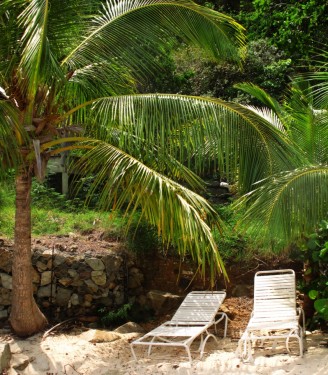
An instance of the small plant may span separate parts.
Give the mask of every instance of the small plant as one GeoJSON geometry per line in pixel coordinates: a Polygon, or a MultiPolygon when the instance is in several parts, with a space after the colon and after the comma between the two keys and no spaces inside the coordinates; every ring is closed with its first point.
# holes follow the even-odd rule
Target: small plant
{"type": "Polygon", "coordinates": [[[314,325],[323,322],[327,325],[328,319],[328,221],[322,221],[317,231],[309,236],[301,249],[302,251],[302,256],[304,263],[304,274],[303,278],[302,289],[314,303],[315,314],[310,325],[314,325]]]}
{"type": "Polygon", "coordinates": [[[107,308],[100,308],[98,311],[101,316],[101,323],[106,327],[113,327],[118,326],[125,323],[129,321],[138,322],[136,323],[144,322],[151,319],[153,315],[153,311],[150,309],[137,303],[129,303],[123,305],[116,310],[111,311],[107,311],[107,308]]]}
{"type": "Polygon", "coordinates": [[[156,229],[140,218],[139,213],[134,216],[132,223],[129,226],[126,236],[127,243],[129,250],[137,254],[149,254],[153,253],[160,248],[160,240],[157,234],[156,229]]]}
{"type": "Polygon", "coordinates": [[[119,308],[118,309],[113,311],[105,312],[107,310],[103,309],[100,309],[99,312],[102,313],[106,312],[104,313],[106,314],[101,317],[101,321],[104,326],[110,326],[108,327],[114,326],[125,323],[129,320],[129,312],[130,312],[132,308],[132,304],[125,304],[119,308]]]}

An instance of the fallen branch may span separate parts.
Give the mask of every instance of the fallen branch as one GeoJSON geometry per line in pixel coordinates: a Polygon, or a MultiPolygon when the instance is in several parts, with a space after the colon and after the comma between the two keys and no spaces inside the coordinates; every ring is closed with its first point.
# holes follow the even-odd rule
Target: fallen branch
{"type": "Polygon", "coordinates": [[[41,342],[42,341],[52,332],[57,328],[67,323],[68,322],[75,320],[76,320],[76,317],[72,318],[71,318],[57,324],[48,330],[43,334],[42,338],[41,342]]]}

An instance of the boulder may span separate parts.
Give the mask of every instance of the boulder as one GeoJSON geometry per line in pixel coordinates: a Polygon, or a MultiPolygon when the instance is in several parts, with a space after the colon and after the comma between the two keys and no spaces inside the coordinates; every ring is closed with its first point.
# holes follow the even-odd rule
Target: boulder
{"type": "Polygon", "coordinates": [[[59,306],[67,306],[70,300],[72,294],[72,290],[67,289],[59,287],[57,289],[56,300],[56,304],[59,306]]]}
{"type": "Polygon", "coordinates": [[[11,272],[12,266],[12,253],[6,249],[4,248],[0,248],[0,270],[2,270],[5,272],[11,272]]]}
{"type": "Polygon", "coordinates": [[[8,289],[0,287],[0,305],[2,305],[6,306],[11,304],[11,293],[12,293],[10,289],[8,289]]]}
{"type": "Polygon", "coordinates": [[[41,277],[41,281],[40,285],[43,286],[50,284],[52,280],[52,271],[44,271],[46,272],[42,272],[41,277]]]}
{"type": "Polygon", "coordinates": [[[51,284],[49,284],[45,286],[42,286],[38,289],[37,294],[38,298],[42,298],[47,297],[54,296],[56,292],[56,285],[54,284],[52,284],[52,288],[51,289],[51,284]]]}
{"type": "Polygon", "coordinates": [[[86,331],[79,336],[83,339],[92,343],[112,342],[122,338],[121,334],[115,332],[103,330],[93,329],[86,331]]]}
{"type": "Polygon", "coordinates": [[[106,273],[102,271],[92,271],[91,274],[91,278],[93,282],[97,285],[101,286],[105,285],[107,280],[106,275],[106,273]]]}
{"type": "Polygon", "coordinates": [[[84,261],[93,269],[91,270],[98,271],[103,271],[105,269],[105,265],[104,264],[101,260],[102,259],[94,258],[88,258],[84,261]]]}
{"type": "Polygon", "coordinates": [[[12,287],[12,277],[9,275],[5,273],[0,273],[0,277],[2,285],[5,289],[10,289],[11,291],[12,287]]]}
{"type": "Polygon", "coordinates": [[[156,290],[152,290],[147,293],[147,295],[150,305],[150,306],[154,311],[156,316],[157,315],[164,315],[172,311],[177,309],[181,303],[184,297],[182,296],[172,294],[167,292],[156,290]]]}
{"type": "Polygon", "coordinates": [[[11,358],[11,354],[10,347],[8,343],[2,344],[4,343],[0,343],[0,371],[1,373],[5,373],[4,370],[6,370],[9,366],[11,358]]]}
{"type": "Polygon", "coordinates": [[[132,322],[128,322],[117,328],[112,332],[114,332],[122,334],[137,333],[144,333],[146,332],[145,329],[136,323],[132,322]]]}

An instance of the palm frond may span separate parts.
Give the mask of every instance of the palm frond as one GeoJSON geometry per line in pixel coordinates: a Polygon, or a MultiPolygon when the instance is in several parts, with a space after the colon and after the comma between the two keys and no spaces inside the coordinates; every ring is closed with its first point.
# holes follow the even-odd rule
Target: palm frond
{"type": "Polygon", "coordinates": [[[163,159],[168,154],[183,163],[197,172],[203,171],[204,167],[210,163],[215,162],[222,176],[227,176],[230,181],[239,181],[240,188],[244,191],[249,191],[253,183],[268,176],[275,171],[291,168],[297,164],[298,157],[291,142],[286,135],[270,124],[267,120],[250,110],[237,104],[224,102],[218,99],[200,98],[176,95],[165,95],[150,94],[146,95],[133,95],[99,99],[94,105],[92,110],[100,132],[107,132],[108,128],[120,130],[121,134],[119,147],[128,151],[133,148],[148,149],[156,144],[163,153],[163,159]]]}
{"type": "Polygon", "coordinates": [[[38,86],[42,80],[42,73],[47,69],[51,69],[54,64],[55,66],[55,60],[52,55],[47,37],[47,27],[50,2],[46,0],[31,0],[20,15],[19,20],[21,28],[24,29],[24,33],[21,38],[22,47],[20,67],[21,72],[21,83],[25,88],[30,105],[33,106],[33,100],[37,90],[38,86]]]}
{"type": "Polygon", "coordinates": [[[0,179],[9,169],[17,167],[21,162],[21,155],[19,151],[19,147],[22,142],[27,138],[27,133],[17,124],[20,124],[18,120],[19,116],[17,108],[13,107],[9,101],[4,100],[0,100],[0,179]]]}
{"type": "Polygon", "coordinates": [[[125,208],[128,214],[140,208],[142,214],[150,224],[157,227],[159,236],[167,243],[174,244],[179,254],[183,256],[189,253],[202,268],[204,275],[207,264],[215,267],[211,269],[211,277],[213,281],[217,272],[222,272],[226,275],[217,247],[211,232],[211,226],[220,226],[220,220],[218,216],[205,199],[175,182],[153,170],[119,149],[107,143],[98,141],[90,141],[83,144],[93,147],[80,160],[74,167],[75,172],[94,175],[95,179],[90,192],[91,196],[93,191],[101,186],[102,190],[100,201],[101,206],[107,209],[113,206],[117,208],[125,208]]]}
{"type": "Polygon", "coordinates": [[[164,53],[160,46],[172,37],[178,37],[180,40],[199,45],[210,53],[214,58],[225,57],[235,61],[240,59],[240,48],[244,46],[244,39],[243,28],[231,18],[200,6],[189,0],[170,0],[166,1],[154,0],[134,0],[130,1],[118,0],[107,0],[99,14],[94,20],[88,36],[66,56],[63,62],[74,69],[86,66],[92,62],[105,60],[112,61],[139,75],[143,72],[147,71],[154,62],[154,55],[164,53]]]}
{"type": "Polygon", "coordinates": [[[277,116],[276,112],[269,108],[263,107],[259,108],[254,106],[246,105],[245,107],[249,109],[254,112],[265,120],[272,124],[272,126],[276,127],[278,129],[282,132],[285,132],[285,128],[279,117],[277,116]]]}
{"type": "Polygon", "coordinates": [[[287,245],[314,231],[319,222],[328,217],[328,165],[319,165],[282,173],[267,179],[264,182],[261,187],[251,192],[243,197],[235,203],[236,207],[242,210],[246,209],[246,213],[243,216],[242,222],[238,223],[238,228],[243,230],[255,239],[261,239],[266,238],[281,246],[287,245]]]}
{"type": "MultiPolygon", "coordinates": [[[[280,104],[271,96],[264,90],[258,86],[254,84],[245,82],[234,85],[234,87],[243,91],[251,95],[262,103],[268,108],[271,109],[280,120],[281,122],[281,117],[283,114],[283,110],[280,104]]],[[[283,123],[282,121],[282,124],[284,127],[283,123]]]]}
{"type": "Polygon", "coordinates": [[[103,61],[98,63],[91,64],[80,69],[76,69],[61,92],[62,98],[61,100],[69,105],[70,102],[77,103],[82,103],[89,100],[102,97],[112,96],[135,93],[135,89],[136,83],[129,73],[120,67],[110,62],[103,61]]]}

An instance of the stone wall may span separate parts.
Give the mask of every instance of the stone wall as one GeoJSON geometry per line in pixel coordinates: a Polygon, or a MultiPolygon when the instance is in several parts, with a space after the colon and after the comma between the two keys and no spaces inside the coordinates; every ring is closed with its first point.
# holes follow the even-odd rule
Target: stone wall
{"type": "MultiPolygon", "coordinates": [[[[123,250],[111,249],[110,244],[104,245],[102,250],[93,251],[93,249],[81,251],[78,244],[74,244],[68,247],[57,243],[51,248],[40,243],[33,247],[32,257],[34,294],[37,303],[49,318],[62,320],[73,316],[95,314],[100,307],[108,307],[108,309],[114,309],[126,303],[138,302],[143,304],[145,300],[143,285],[144,277],[141,271],[136,265],[133,255],[123,250]]],[[[11,273],[12,251],[11,246],[0,246],[0,320],[6,320],[10,312],[12,281],[11,273]]]]}

